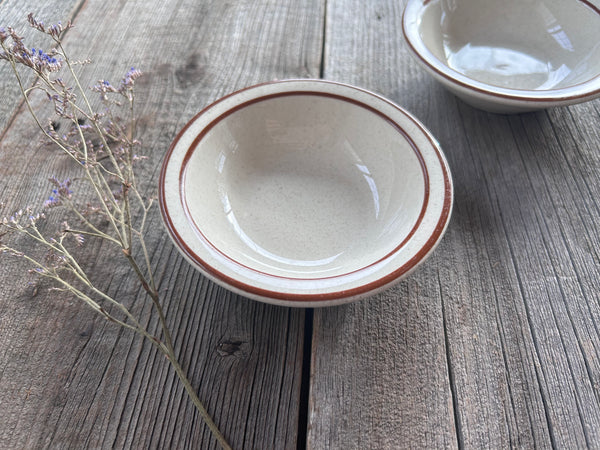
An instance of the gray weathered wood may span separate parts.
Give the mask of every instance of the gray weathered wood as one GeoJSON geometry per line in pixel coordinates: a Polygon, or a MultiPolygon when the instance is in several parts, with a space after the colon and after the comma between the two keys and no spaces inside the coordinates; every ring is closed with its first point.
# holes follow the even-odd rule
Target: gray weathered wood
{"type": "Polygon", "coordinates": [[[369,2],[328,0],[324,77],[360,84],[381,93],[416,114],[441,142],[453,170],[456,198],[454,213],[447,235],[434,255],[413,277],[386,293],[353,306],[315,311],[309,442],[311,448],[350,448],[358,442],[362,448],[432,447],[503,448],[576,448],[600,446],[599,262],[600,216],[598,173],[600,166],[600,102],[517,116],[487,114],[467,106],[440,88],[411,61],[400,33],[402,2],[380,1],[369,2]]]}
{"type": "MultiPolygon", "coordinates": [[[[600,291],[600,101],[524,115],[502,116],[474,110],[443,90],[410,59],[400,28],[403,2],[388,0],[219,1],[139,2],[51,2],[0,0],[0,26],[22,21],[29,10],[40,11],[46,21],[76,16],[76,27],[67,34],[67,45],[79,59],[90,57],[96,62],[85,71],[86,84],[104,77],[116,82],[132,64],[145,72],[137,91],[140,136],[151,159],[145,162],[142,180],[150,188],[156,183],[161,158],[174,135],[193,114],[214,99],[243,86],[275,78],[320,76],[369,88],[399,103],[420,118],[439,140],[449,160],[454,177],[456,200],[452,222],[438,250],[416,273],[387,292],[358,303],[310,313],[258,304],[230,293],[203,278],[182,259],[166,237],[157,214],[150,221],[149,247],[181,360],[215,420],[235,448],[292,448],[306,440],[308,448],[596,448],[600,446],[600,291]],[[312,355],[305,355],[304,328],[312,329],[312,355]],[[310,360],[310,379],[302,377],[310,360]]],[[[97,317],[72,299],[62,297],[26,274],[23,263],[0,258],[0,436],[1,448],[214,448],[215,444],[162,356],[137,337],[97,317]]],[[[47,176],[70,177],[73,167],[38,143],[39,135],[26,113],[18,109],[17,92],[0,71],[0,199],[9,211],[27,205],[41,205],[49,192],[47,176]]],[[[158,328],[154,313],[129,272],[116,265],[107,247],[89,241],[82,256],[101,286],[124,300],[154,332],[158,328]]]]}
{"type": "MultiPolygon", "coordinates": [[[[435,265],[429,264],[406,282],[369,300],[335,309],[316,310],[314,318],[312,383],[310,401],[309,448],[394,448],[398,447],[431,448],[455,447],[457,443],[445,346],[444,322],[440,280],[435,265]]],[[[327,10],[325,45],[324,77],[359,85],[383,94],[402,104],[406,104],[405,92],[414,98],[418,95],[413,77],[421,75],[413,66],[403,45],[399,20],[402,10],[401,2],[330,1],[327,10]]]]}
{"type": "MultiPolygon", "coordinates": [[[[213,448],[215,444],[163,357],[131,333],[106,322],[76,302],[52,291],[29,277],[21,264],[3,256],[0,282],[0,390],[2,397],[0,412],[0,440],[2,448],[213,448]]],[[[150,157],[141,176],[151,188],[156,184],[161,159],[176,132],[208,102],[239,87],[275,78],[318,76],[321,54],[323,1],[251,1],[107,2],[85,1],[77,15],[76,26],[66,36],[66,46],[78,59],[92,58],[94,62],[84,77],[87,84],[104,77],[116,83],[132,64],[145,72],[137,91],[140,136],[150,157]]],[[[150,220],[150,252],[182,362],[218,425],[235,448],[292,448],[296,445],[303,352],[304,311],[262,305],[229,293],[207,281],[183,261],[169,241],[156,212],[150,220]]],[[[0,196],[10,210],[27,204],[40,206],[50,191],[45,179],[54,173],[60,178],[70,176],[73,166],[37,144],[39,136],[26,113],[19,114],[0,142],[0,196]]],[[[142,295],[131,274],[119,268],[98,244],[88,243],[82,257],[101,287],[118,296],[157,331],[157,324],[148,300],[142,295]]]]}

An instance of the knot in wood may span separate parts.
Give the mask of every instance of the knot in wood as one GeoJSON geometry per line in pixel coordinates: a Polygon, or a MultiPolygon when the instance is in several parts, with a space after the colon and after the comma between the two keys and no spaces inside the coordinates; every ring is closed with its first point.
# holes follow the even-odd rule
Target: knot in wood
{"type": "Polygon", "coordinates": [[[217,353],[221,356],[225,357],[230,356],[240,356],[244,354],[243,346],[248,343],[246,341],[234,340],[229,340],[221,342],[217,345],[217,353]]]}

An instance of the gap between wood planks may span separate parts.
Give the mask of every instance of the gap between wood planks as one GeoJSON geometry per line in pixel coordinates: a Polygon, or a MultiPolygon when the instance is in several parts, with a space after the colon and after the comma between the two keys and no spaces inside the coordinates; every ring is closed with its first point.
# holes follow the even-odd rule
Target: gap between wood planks
{"type": "Polygon", "coordinates": [[[314,312],[314,308],[307,308],[305,311],[303,341],[303,356],[302,371],[300,383],[300,394],[298,419],[297,450],[303,450],[307,448],[307,442],[309,415],[310,379],[311,379],[312,361],[313,328],[314,312]]]}
{"type": "MultiPolygon", "coordinates": [[[[300,393],[298,419],[297,440],[297,450],[303,450],[307,448],[309,416],[310,390],[310,385],[312,366],[313,331],[314,315],[314,308],[307,308],[305,311],[303,341],[303,354],[302,371],[300,383],[300,393]]],[[[319,68],[319,78],[324,80],[325,74],[327,23],[327,18],[328,0],[324,0],[322,36],[321,57],[319,68]]]]}
{"type": "Polygon", "coordinates": [[[323,15],[324,13],[323,21],[322,36],[321,59],[319,69],[319,78],[322,79],[324,78],[325,70],[325,58],[327,28],[327,17],[328,1],[324,0],[323,15]]]}

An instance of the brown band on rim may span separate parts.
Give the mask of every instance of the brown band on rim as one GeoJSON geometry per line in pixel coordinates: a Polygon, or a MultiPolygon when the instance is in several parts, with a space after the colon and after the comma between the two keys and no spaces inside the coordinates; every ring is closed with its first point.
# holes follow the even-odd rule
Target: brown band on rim
{"type": "Polygon", "coordinates": [[[389,100],[365,90],[341,83],[319,80],[308,80],[288,80],[268,82],[242,89],[226,96],[205,108],[186,124],[182,130],[178,133],[166,154],[160,174],[159,181],[159,204],[165,225],[182,252],[192,261],[206,272],[227,285],[247,293],[270,299],[297,302],[309,302],[339,299],[353,297],[373,291],[389,284],[412,269],[435,247],[447,225],[452,205],[452,184],[446,163],[438,145],[425,128],[410,115],[389,100]],[[248,285],[217,271],[212,267],[199,260],[187,245],[176,230],[169,214],[164,193],[164,188],[167,165],[176,146],[184,133],[199,116],[223,100],[243,91],[270,84],[285,83],[291,81],[308,81],[343,86],[372,96],[390,105],[405,116],[426,136],[437,156],[443,173],[444,183],[444,201],[438,221],[429,239],[413,257],[403,265],[394,271],[370,283],[350,289],[319,294],[300,294],[272,291],[254,286],[248,285]]]}
{"type": "MultiPolygon", "coordinates": [[[[406,38],[405,40],[413,54],[424,64],[431,70],[442,77],[468,90],[504,99],[532,103],[541,102],[539,103],[560,102],[574,100],[595,96],[600,94],[600,88],[591,91],[583,94],[562,96],[558,97],[525,97],[517,93],[513,94],[494,91],[474,86],[456,78],[452,77],[436,67],[422,56],[415,48],[408,36],[405,23],[406,8],[402,16],[402,26],[403,34],[406,38]]],[[[600,16],[600,7],[597,7],[587,0],[577,0],[587,6],[600,16]]],[[[540,90],[530,90],[510,89],[517,92],[560,92],[560,89],[540,90]]],[[[464,78],[471,79],[465,75],[449,67],[432,54],[432,56],[451,71],[464,78]]],[[[600,78],[600,74],[586,81],[572,85],[574,87],[584,85],[596,79],[600,78]]],[[[422,6],[426,6],[432,0],[423,0],[422,6]]],[[[487,84],[477,80],[473,79],[476,83],[487,84]]],[[[489,85],[502,89],[506,89],[499,86],[489,85]]],[[[427,51],[431,53],[427,47],[423,44],[427,51]]]]}
{"type": "MultiPolygon", "coordinates": [[[[189,222],[193,225],[200,238],[215,251],[233,263],[253,272],[266,276],[289,280],[308,281],[314,281],[344,277],[366,269],[385,260],[398,251],[407,243],[417,230],[425,214],[429,200],[429,175],[423,157],[411,137],[396,123],[379,111],[359,101],[335,94],[310,91],[289,91],[258,97],[238,105],[228,110],[202,129],[201,133],[195,138],[185,155],[180,172],[180,196],[184,210],[189,222]],[[208,133],[221,121],[232,114],[251,105],[276,98],[291,96],[304,96],[302,95],[325,97],[347,102],[364,108],[382,118],[404,137],[414,151],[423,172],[424,190],[424,200],[417,220],[405,238],[391,251],[377,260],[365,266],[343,274],[314,278],[290,277],[264,272],[248,266],[236,260],[218,248],[203,232],[191,215],[184,190],[184,179],[187,172],[187,165],[196,148],[208,133]]],[[[201,257],[197,256],[197,260],[201,261],[201,257]]]]}

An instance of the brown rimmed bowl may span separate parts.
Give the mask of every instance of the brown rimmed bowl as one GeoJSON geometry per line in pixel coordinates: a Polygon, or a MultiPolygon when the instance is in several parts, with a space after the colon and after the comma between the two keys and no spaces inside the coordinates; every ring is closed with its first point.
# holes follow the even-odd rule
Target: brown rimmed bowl
{"type": "Polygon", "coordinates": [[[435,139],[414,117],[389,100],[360,88],[319,80],[287,80],[267,83],[244,89],[220,99],[197,114],[177,135],[164,159],[159,182],[160,209],[167,229],[176,246],[191,264],[212,280],[241,295],[264,302],[290,306],[314,307],[341,304],[369,296],[388,287],[409,274],[430,255],[442,237],[450,217],[453,198],[451,175],[445,158],[435,139]]]}
{"type": "Polygon", "coordinates": [[[464,101],[478,108],[499,113],[517,113],[585,102],[600,97],[600,9],[597,2],[580,0],[408,0],[403,14],[403,32],[413,56],[434,78],[464,101]]]}

